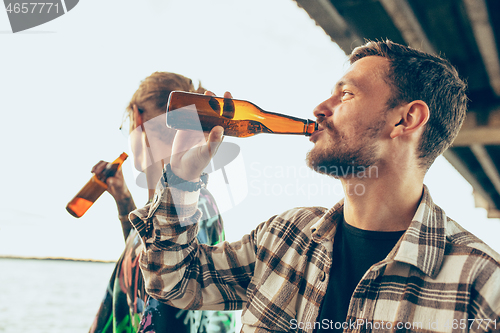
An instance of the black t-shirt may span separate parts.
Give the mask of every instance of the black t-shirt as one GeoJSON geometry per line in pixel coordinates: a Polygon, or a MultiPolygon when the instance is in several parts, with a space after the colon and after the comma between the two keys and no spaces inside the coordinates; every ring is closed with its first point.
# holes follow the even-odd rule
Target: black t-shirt
{"type": "Polygon", "coordinates": [[[319,317],[317,321],[321,324],[315,332],[342,332],[342,325],[346,320],[347,313],[351,297],[357,285],[365,273],[371,266],[385,258],[395,245],[405,231],[386,232],[362,230],[352,226],[344,222],[339,226],[334,239],[332,265],[330,273],[330,278],[325,298],[321,307],[319,317]]]}

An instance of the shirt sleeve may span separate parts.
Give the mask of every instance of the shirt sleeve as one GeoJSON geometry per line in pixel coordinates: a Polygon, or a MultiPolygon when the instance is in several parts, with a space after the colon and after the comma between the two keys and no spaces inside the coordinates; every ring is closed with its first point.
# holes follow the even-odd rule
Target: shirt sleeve
{"type": "Polygon", "coordinates": [[[149,295],[175,307],[194,310],[234,310],[241,309],[246,301],[246,291],[251,281],[256,258],[256,238],[263,227],[259,227],[250,234],[243,237],[240,241],[232,243],[223,242],[211,247],[197,241],[198,221],[202,215],[197,206],[199,192],[187,192],[159,184],[152,203],[130,213],[129,218],[141,237],[144,247],[139,263],[145,280],[146,290],[149,295]]]}

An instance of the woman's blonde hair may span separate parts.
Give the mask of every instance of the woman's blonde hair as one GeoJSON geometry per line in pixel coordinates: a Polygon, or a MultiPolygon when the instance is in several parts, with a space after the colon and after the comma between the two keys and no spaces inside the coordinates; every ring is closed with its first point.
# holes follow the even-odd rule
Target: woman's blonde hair
{"type": "Polygon", "coordinates": [[[207,90],[200,85],[196,90],[191,79],[188,78],[179,74],[167,72],[155,72],[142,81],[141,82],[139,87],[132,97],[127,107],[125,116],[128,117],[132,116],[133,105],[136,105],[139,111],[147,120],[162,113],[166,112],[166,106],[169,96],[172,91],[177,90],[189,92],[203,93],[207,90]],[[144,114],[146,110],[150,110],[151,114],[144,114]]]}

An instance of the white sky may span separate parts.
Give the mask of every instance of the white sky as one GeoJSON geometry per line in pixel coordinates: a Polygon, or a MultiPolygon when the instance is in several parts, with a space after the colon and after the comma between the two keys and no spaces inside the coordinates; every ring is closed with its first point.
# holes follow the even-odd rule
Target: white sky
{"type": "MultiPolygon", "coordinates": [[[[66,204],[89,179],[91,167],[100,159],[113,160],[123,151],[129,152],[127,143],[118,130],[124,109],[142,79],[157,70],[176,72],[201,81],[205,87],[219,94],[229,89],[236,98],[250,100],[265,109],[311,119],[313,107],[326,98],[344,69],[345,55],[293,0],[141,1],[107,1],[85,0],[64,16],[23,33],[11,34],[7,14],[0,11],[0,82],[3,127],[0,136],[2,142],[0,206],[0,255],[47,256],[117,260],[123,248],[121,230],[114,202],[106,192],[83,218],[75,219],[65,211],[66,204]]],[[[241,147],[239,176],[245,178],[248,191],[244,200],[224,213],[227,239],[236,240],[269,217],[292,207],[315,205],[330,207],[340,199],[340,183],[307,171],[304,161],[305,154],[313,146],[305,137],[262,135],[245,139],[225,138],[241,147]]],[[[426,180],[434,200],[452,217],[499,252],[500,246],[496,240],[500,230],[499,220],[486,220],[484,210],[474,208],[471,186],[441,157],[431,169],[426,180]]],[[[126,178],[138,207],[146,201],[146,191],[134,185],[135,179],[130,158],[124,165],[126,178]]]]}

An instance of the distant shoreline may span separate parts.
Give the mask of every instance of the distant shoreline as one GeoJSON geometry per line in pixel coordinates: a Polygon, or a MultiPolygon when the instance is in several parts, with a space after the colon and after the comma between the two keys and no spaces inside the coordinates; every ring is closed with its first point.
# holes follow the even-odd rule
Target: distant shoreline
{"type": "Polygon", "coordinates": [[[83,262],[104,263],[116,263],[116,261],[114,260],[107,260],[89,259],[75,258],[53,257],[34,257],[14,256],[10,256],[0,255],[0,259],[14,259],[19,260],[17,259],[24,260],[41,260],[62,261],[70,261],[83,262]]]}

